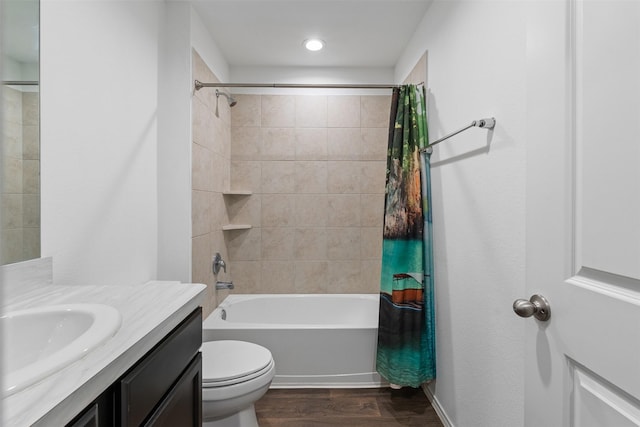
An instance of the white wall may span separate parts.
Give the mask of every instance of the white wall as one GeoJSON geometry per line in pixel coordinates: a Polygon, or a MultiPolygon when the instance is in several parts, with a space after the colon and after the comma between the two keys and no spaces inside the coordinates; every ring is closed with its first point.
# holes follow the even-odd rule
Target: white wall
{"type": "Polygon", "coordinates": [[[513,314],[511,306],[514,299],[528,297],[524,292],[525,268],[525,184],[526,20],[524,2],[478,0],[474,1],[435,1],[428,10],[420,26],[396,67],[396,81],[401,81],[424,52],[428,50],[429,123],[431,141],[468,124],[474,119],[495,116],[498,124],[494,132],[473,128],[437,146],[432,159],[433,208],[437,305],[437,381],[429,387],[449,420],[455,427],[518,426],[523,425],[524,361],[524,321],[513,314]]]}
{"type": "Polygon", "coordinates": [[[193,89],[191,78],[191,52],[190,33],[191,7],[188,3],[169,1],[165,5],[161,31],[162,48],[160,58],[159,74],[158,167],[158,278],[162,280],[178,280],[184,282],[191,282],[191,111],[191,93],[193,89]]]}
{"type": "Polygon", "coordinates": [[[54,282],[64,284],[123,284],[143,282],[155,278],[157,269],[157,144],[159,22],[163,4],[158,2],[137,2],[43,0],[41,6],[41,80],[42,212],[42,256],[54,256],[54,282]]]}
{"type": "Polygon", "coordinates": [[[219,75],[222,81],[228,81],[228,71],[229,67],[212,37],[191,5],[182,1],[166,1],[162,21],[161,35],[162,45],[159,70],[159,82],[158,166],[158,278],[164,280],[178,280],[189,283],[192,279],[192,236],[191,165],[192,161],[191,144],[191,99],[193,95],[192,64],[192,47],[197,50],[210,68],[219,75]]]}

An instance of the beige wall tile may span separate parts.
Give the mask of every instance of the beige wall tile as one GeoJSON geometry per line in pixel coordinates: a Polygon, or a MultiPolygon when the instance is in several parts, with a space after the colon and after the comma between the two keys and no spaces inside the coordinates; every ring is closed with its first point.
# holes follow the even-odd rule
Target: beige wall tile
{"type": "Polygon", "coordinates": [[[295,96],[275,95],[263,95],[261,98],[261,127],[295,127],[295,96]]]}
{"type": "MultiPolygon", "coordinates": [[[[220,253],[223,260],[228,261],[230,258],[228,250],[226,246],[225,233],[220,229],[215,229],[209,234],[211,245],[211,262],[215,253],[220,253]]],[[[227,273],[230,273],[228,266],[227,267],[227,273]]]]}
{"type": "Polygon", "coordinates": [[[261,269],[262,261],[235,261],[228,268],[232,275],[235,288],[233,292],[238,294],[257,293],[261,292],[261,269]]]}
{"type": "Polygon", "coordinates": [[[361,162],[361,192],[367,194],[381,194],[385,192],[386,168],[386,162],[382,161],[367,161],[365,162],[361,162]]]}
{"type": "Polygon", "coordinates": [[[261,274],[262,276],[261,291],[268,293],[293,293],[295,288],[294,283],[295,272],[293,263],[286,261],[263,261],[261,274]]]}
{"type": "Polygon", "coordinates": [[[25,227],[36,228],[40,226],[40,194],[22,194],[23,202],[23,226],[25,227]]]}
{"type": "Polygon", "coordinates": [[[2,138],[3,136],[2,145],[2,152],[4,156],[17,159],[24,159],[23,150],[24,150],[23,143],[23,133],[24,127],[17,123],[13,123],[5,121],[2,124],[2,138]]]}
{"type": "Polygon", "coordinates": [[[298,194],[311,193],[322,194],[326,194],[327,190],[327,161],[295,161],[295,192],[298,194]]]}
{"type": "Polygon", "coordinates": [[[328,199],[326,194],[314,194],[310,195],[302,194],[298,194],[294,196],[295,200],[295,211],[294,209],[295,225],[298,227],[325,227],[327,223],[327,219],[328,199]]]}
{"type": "Polygon", "coordinates": [[[262,128],[262,141],[261,156],[262,160],[291,160],[295,159],[295,132],[293,128],[262,128]]]}
{"type": "Polygon", "coordinates": [[[262,203],[261,206],[261,212],[262,216],[261,225],[263,227],[290,227],[295,225],[295,218],[293,214],[295,207],[295,195],[289,194],[265,194],[261,196],[262,203]]]}
{"type": "Polygon", "coordinates": [[[294,293],[318,293],[323,294],[327,292],[328,284],[328,274],[329,262],[325,261],[295,261],[295,272],[294,293]]]}
{"type": "Polygon", "coordinates": [[[40,160],[23,160],[23,193],[30,194],[40,194],[40,160]]]}
{"type": "Polygon", "coordinates": [[[328,127],[333,127],[342,128],[347,127],[360,128],[360,112],[361,108],[360,103],[360,96],[352,96],[341,95],[337,96],[328,96],[328,127]]]}
{"type": "Polygon", "coordinates": [[[344,261],[347,260],[360,260],[361,252],[361,233],[359,227],[342,227],[338,228],[327,228],[327,259],[332,260],[344,261]]]}
{"type": "Polygon", "coordinates": [[[254,228],[246,230],[235,230],[225,232],[225,241],[227,249],[229,253],[229,260],[234,262],[237,261],[257,261],[261,259],[261,228],[254,228]]]}
{"type": "Polygon", "coordinates": [[[384,215],[384,194],[360,194],[361,227],[382,227],[384,215]]]}
{"type": "Polygon", "coordinates": [[[22,259],[25,260],[39,258],[41,253],[40,238],[40,230],[39,226],[34,228],[23,228],[23,255],[22,259]]]}
{"type": "Polygon", "coordinates": [[[361,128],[361,141],[362,145],[361,150],[361,156],[362,160],[371,160],[386,161],[387,150],[388,146],[388,128],[361,128]]]}
{"type": "Polygon", "coordinates": [[[238,95],[238,105],[231,110],[231,120],[234,126],[231,132],[231,188],[255,192],[242,201],[234,196],[225,196],[227,212],[233,222],[250,222],[256,229],[223,233],[233,265],[240,263],[248,272],[239,274],[256,284],[243,287],[246,293],[378,292],[386,160],[389,96],[300,96],[238,95]],[[261,142],[258,149],[255,144],[257,138],[261,142]]]}
{"type": "Polygon", "coordinates": [[[260,193],[262,185],[261,180],[262,162],[258,161],[231,161],[231,168],[230,189],[235,190],[240,190],[251,191],[255,193],[260,193]]]}
{"type": "Polygon", "coordinates": [[[296,228],[295,231],[294,243],[295,257],[296,260],[327,260],[327,242],[326,229],[322,228],[296,228]]]}
{"type": "Polygon", "coordinates": [[[356,128],[328,128],[327,151],[328,160],[356,160],[360,159],[362,146],[360,129],[356,128]]]}
{"type": "MultiPolygon", "coordinates": [[[[230,107],[226,97],[221,95],[216,97],[215,105],[213,108],[216,114],[214,115],[226,125],[229,126],[231,122],[231,109],[236,107],[230,107]]],[[[224,92],[235,98],[228,90],[224,89],[219,89],[220,92],[224,92]]],[[[214,95],[216,90],[213,90],[214,95]]]]}
{"type": "Polygon", "coordinates": [[[328,197],[328,210],[327,225],[330,227],[356,227],[360,226],[361,219],[360,218],[360,194],[351,195],[335,194],[330,194],[328,197]]]}
{"type": "Polygon", "coordinates": [[[212,138],[212,143],[211,148],[214,153],[218,154],[227,158],[230,158],[230,127],[220,119],[216,118],[213,115],[211,128],[212,138]]]}
{"type": "Polygon", "coordinates": [[[296,160],[327,160],[327,128],[307,128],[305,129],[295,129],[295,156],[296,160]]]}
{"type": "Polygon", "coordinates": [[[35,126],[39,124],[39,92],[23,92],[22,97],[22,125],[31,125],[35,126]]]}
{"type": "Polygon", "coordinates": [[[22,127],[22,148],[22,158],[25,159],[36,160],[40,158],[39,126],[26,125],[22,127]]]}
{"type": "Polygon", "coordinates": [[[381,260],[363,260],[361,263],[361,276],[360,287],[353,287],[353,292],[360,293],[367,293],[376,294],[380,292],[381,260]]]}
{"type": "Polygon", "coordinates": [[[22,92],[5,86],[2,91],[3,102],[2,106],[3,112],[3,123],[14,123],[22,125],[23,121],[22,114],[22,92]]]}
{"type": "Polygon", "coordinates": [[[7,157],[2,159],[3,164],[2,171],[3,176],[1,181],[3,193],[23,193],[23,165],[24,161],[21,159],[7,157]]]}
{"type": "Polygon", "coordinates": [[[246,127],[233,127],[231,130],[231,159],[236,160],[260,160],[261,156],[262,140],[261,142],[262,134],[260,128],[246,127]]]}
{"type": "Polygon", "coordinates": [[[361,182],[363,178],[361,175],[361,162],[349,161],[329,161],[327,165],[328,172],[327,181],[327,192],[331,194],[353,194],[360,193],[361,182]]]}
{"type": "Polygon", "coordinates": [[[3,194],[1,198],[2,215],[0,216],[1,222],[1,227],[3,230],[10,229],[23,228],[23,222],[24,213],[23,208],[23,195],[19,194],[3,194]]]}
{"type": "Polygon", "coordinates": [[[389,124],[391,97],[387,95],[370,95],[370,96],[361,96],[361,126],[365,128],[388,128],[389,124]]]}
{"type": "Polygon", "coordinates": [[[212,190],[218,192],[222,192],[229,188],[230,184],[229,180],[230,174],[230,170],[229,159],[215,153],[212,153],[212,168],[210,172],[211,180],[212,180],[211,185],[212,190]]]}
{"type": "Polygon", "coordinates": [[[209,191],[213,191],[213,182],[211,173],[213,166],[213,159],[211,151],[198,144],[194,143],[192,145],[192,189],[196,190],[209,191]]]}
{"type": "MultiPolygon", "coordinates": [[[[192,71],[194,80],[198,80],[205,83],[217,82],[217,79],[215,79],[213,74],[202,59],[195,49],[192,49],[192,71]]],[[[209,88],[205,88],[195,92],[195,96],[201,98],[210,105],[206,97],[212,93],[216,89],[209,88]]]]}
{"type": "Polygon", "coordinates": [[[24,260],[23,253],[24,243],[23,228],[18,228],[16,229],[7,229],[2,231],[2,239],[0,239],[0,244],[2,248],[1,255],[2,253],[2,264],[12,263],[24,260]]]}
{"type": "Polygon", "coordinates": [[[330,293],[348,293],[353,292],[354,289],[360,289],[362,280],[361,273],[361,261],[335,261],[332,262],[328,272],[328,282],[329,286],[328,291],[330,293]]]}
{"type": "Polygon", "coordinates": [[[295,163],[290,161],[273,161],[269,162],[263,162],[262,175],[262,193],[294,193],[295,189],[295,163]]]}
{"type": "Polygon", "coordinates": [[[261,96],[257,95],[234,95],[234,97],[237,101],[237,103],[231,110],[231,126],[236,127],[260,127],[261,123],[261,96]]]}
{"type": "Polygon", "coordinates": [[[211,203],[211,208],[210,229],[212,232],[221,230],[223,225],[231,223],[229,217],[227,210],[227,206],[225,198],[221,193],[214,192],[210,193],[211,203]]]}
{"type": "Polygon", "coordinates": [[[262,260],[278,260],[289,261],[293,260],[294,236],[294,228],[275,227],[273,228],[262,228],[262,260]]]}
{"type": "Polygon", "coordinates": [[[327,97],[318,95],[310,95],[306,96],[295,96],[295,126],[298,128],[322,128],[327,127],[327,97]]]}
{"type": "Polygon", "coordinates": [[[382,246],[383,232],[382,227],[362,227],[360,230],[361,236],[360,240],[361,244],[360,258],[363,260],[376,260],[381,259],[382,251],[382,246]]]}
{"type": "Polygon", "coordinates": [[[192,97],[192,140],[196,143],[211,150],[214,144],[214,124],[213,115],[209,109],[199,97],[192,97]]]}
{"type": "Polygon", "coordinates": [[[206,191],[192,190],[192,237],[208,234],[211,230],[211,219],[213,211],[212,208],[212,200],[211,193],[206,191]]]}
{"type": "Polygon", "coordinates": [[[213,276],[211,272],[211,259],[212,252],[210,242],[210,236],[206,234],[195,237],[192,238],[192,282],[196,283],[209,284],[209,285],[213,283],[213,276]]]}

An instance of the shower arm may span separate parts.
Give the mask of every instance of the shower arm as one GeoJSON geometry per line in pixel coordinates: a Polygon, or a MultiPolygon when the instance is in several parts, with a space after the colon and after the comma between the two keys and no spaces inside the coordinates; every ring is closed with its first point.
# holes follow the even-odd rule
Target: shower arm
{"type": "Polygon", "coordinates": [[[420,151],[425,152],[429,152],[433,146],[438,144],[472,127],[487,128],[485,129],[493,130],[495,126],[496,122],[495,117],[475,120],[470,124],[460,129],[434,141],[420,151]]]}

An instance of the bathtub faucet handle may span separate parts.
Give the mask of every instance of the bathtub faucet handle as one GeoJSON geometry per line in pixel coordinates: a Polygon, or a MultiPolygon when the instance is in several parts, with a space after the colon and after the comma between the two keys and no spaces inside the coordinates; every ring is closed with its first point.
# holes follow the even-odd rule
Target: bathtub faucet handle
{"type": "Polygon", "coordinates": [[[226,273],[226,265],[220,254],[220,253],[217,252],[214,256],[212,264],[212,270],[215,276],[216,275],[218,274],[221,268],[222,268],[225,273],[226,273]]]}

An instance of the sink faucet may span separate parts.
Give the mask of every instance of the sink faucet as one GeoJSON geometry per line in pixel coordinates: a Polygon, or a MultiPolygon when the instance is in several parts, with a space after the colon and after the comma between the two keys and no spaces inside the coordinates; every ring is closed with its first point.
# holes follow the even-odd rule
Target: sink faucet
{"type": "Polygon", "coordinates": [[[232,281],[216,281],[216,285],[215,286],[216,290],[229,289],[234,289],[234,285],[232,281]]]}

